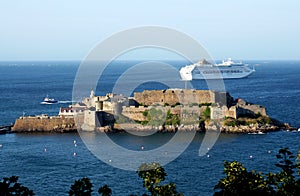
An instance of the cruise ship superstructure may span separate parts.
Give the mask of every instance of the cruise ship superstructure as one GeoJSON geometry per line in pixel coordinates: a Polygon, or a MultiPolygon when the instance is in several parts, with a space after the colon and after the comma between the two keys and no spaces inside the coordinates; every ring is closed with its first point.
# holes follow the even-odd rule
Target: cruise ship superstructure
{"type": "Polygon", "coordinates": [[[228,79],[243,78],[248,76],[254,72],[254,68],[250,68],[248,65],[244,64],[241,62],[235,62],[230,58],[226,59],[228,60],[223,60],[222,63],[218,64],[213,64],[209,62],[204,59],[196,63],[189,65],[185,66],[180,69],[180,73],[182,80],[187,80],[208,79],[228,79]]]}

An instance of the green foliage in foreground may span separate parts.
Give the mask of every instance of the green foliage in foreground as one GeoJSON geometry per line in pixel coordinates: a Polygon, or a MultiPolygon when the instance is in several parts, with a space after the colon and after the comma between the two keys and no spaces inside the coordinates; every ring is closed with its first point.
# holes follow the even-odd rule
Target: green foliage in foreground
{"type": "MultiPolygon", "coordinates": [[[[91,183],[89,178],[81,178],[83,179],[76,180],[73,185],[71,185],[69,193],[70,196],[90,196],[93,191],[92,187],[93,187],[92,183],[91,183]]],[[[103,196],[110,196],[112,192],[108,185],[104,185],[98,189],[98,193],[103,196]]]]}
{"type": "Polygon", "coordinates": [[[98,193],[102,195],[103,196],[111,196],[112,192],[112,190],[107,186],[109,185],[105,185],[103,186],[98,189],[98,193]]]}
{"type": "Polygon", "coordinates": [[[83,178],[79,180],[77,180],[75,181],[73,185],[72,184],[69,193],[70,196],[90,196],[93,191],[92,188],[93,186],[89,179],[90,178],[83,178]]]}
{"type": "MultiPolygon", "coordinates": [[[[281,168],[281,171],[277,173],[271,173],[264,174],[253,171],[249,171],[240,163],[236,161],[230,162],[225,161],[224,166],[224,172],[227,176],[225,178],[221,179],[215,187],[215,190],[217,190],[214,195],[218,196],[221,195],[225,196],[238,195],[260,195],[291,196],[295,196],[300,195],[300,164],[294,160],[295,156],[287,149],[289,148],[279,149],[279,153],[275,156],[279,159],[279,163],[275,164],[277,167],[281,168]],[[299,170],[297,171],[298,176],[295,175],[295,170],[299,170]]],[[[298,155],[298,160],[300,157],[300,152],[298,155]]]]}
{"type": "Polygon", "coordinates": [[[33,191],[17,182],[18,181],[18,177],[17,176],[13,176],[9,178],[3,178],[3,179],[0,183],[0,196],[21,195],[24,196],[30,196],[34,195],[33,191]]]}
{"type": "MultiPolygon", "coordinates": [[[[174,183],[164,184],[161,185],[161,182],[165,180],[166,175],[164,168],[160,166],[160,163],[153,163],[147,164],[145,163],[140,166],[137,172],[139,177],[143,179],[143,186],[149,191],[152,196],[158,196],[162,195],[167,196],[171,195],[176,196],[180,196],[183,194],[178,193],[176,189],[176,185],[174,183]]],[[[17,183],[18,177],[14,176],[8,178],[4,178],[2,182],[0,182],[0,196],[9,196],[13,195],[28,196],[34,195],[33,191],[30,190],[26,187],[24,187],[17,183]]],[[[93,191],[93,186],[89,178],[84,177],[78,180],[75,180],[74,184],[72,184],[68,193],[71,196],[90,196],[93,191]]],[[[108,185],[104,185],[98,189],[98,193],[103,196],[111,196],[112,192],[108,185]]],[[[148,194],[143,194],[145,196],[148,194]]]]}
{"type": "MultiPolygon", "coordinates": [[[[269,173],[265,174],[254,171],[248,171],[243,165],[243,164],[236,161],[231,162],[225,161],[224,164],[224,172],[226,175],[224,178],[220,179],[218,183],[215,187],[215,191],[214,195],[231,196],[247,195],[286,196],[300,196],[300,150],[297,157],[297,158],[290,152],[288,148],[280,149],[276,156],[279,160],[277,164],[274,164],[281,170],[276,173],[269,173]]],[[[153,196],[158,196],[162,195],[166,196],[173,195],[178,196],[183,194],[177,192],[175,183],[161,184],[165,179],[167,175],[164,169],[159,163],[154,162],[149,164],[144,163],[139,168],[137,172],[139,177],[143,179],[143,185],[149,192],[153,196]]],[[[4,178],[0,183],[0,196],[7,196],[16,195],[29,196],[34,195],[33,191],[23,186],[19,183],[17,183],[18,177],[13,176],[9,178],[4,178]]],[[[70,188],[69,195],[76,196],[90,196],[93,191],[92,188],[93,186],[88,177],[76,180],[70,188]]],[[[98,193],[103,196],[111,196],[112,191],[106,184],[98,189],[98,193]]]]}
{"type": "Polygon", "coordinates": [[[160,185],[161,182],[165,180],[165,178],[167,175],[163,167],[161,167],[159,163],[153,162],[154,163],[147,164],[145,163],[140,166],[138,171],[137,172],[139,176],[139,177],[143,179],[143,186],[150,192],[152,196],[158,196],[162,195],[169,196],[167,195],[179,196],[184,194],[182,194],[177,192],[175,183],[170,182],[172,183],[160,185]]]}
{"type": "MultiPolygon", "coordinates": [[[[173,183],[166,184],[160,185],[161,182],[165,180],[166,175],[164,168],[160,166],[160,164],[154,162],[154,163],[147,164],[145,163],[140,166],[138,171],[137,172],[139,176],[139,177],[143,179],[143,186],[150,192],[152,196],[156,196],[165,195],[165,196],[170,195],[178,196],[183,194],[179,194],[176,189],[176,185],[173,183]]],[[[89,179],[87,178],[83,178],[79,180],[74,181],[76,182],[71,186],[71,190],[69,191],[69,195],[76,196],[90,196],[93,191],[92,189],[92,185],[89,179]]],[[[112,194],[112,190],[106,184],[98,189],[98,193],[103,196],[109,196],[112,194]]]]}

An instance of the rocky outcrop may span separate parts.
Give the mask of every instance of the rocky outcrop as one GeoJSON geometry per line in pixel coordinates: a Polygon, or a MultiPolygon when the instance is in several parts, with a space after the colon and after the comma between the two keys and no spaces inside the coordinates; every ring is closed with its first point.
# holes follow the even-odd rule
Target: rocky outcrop
{"type": "Polygon", "coordinates": [[[209,121],[202,124],[182,125],[178,126],[176,125],[156,126],[152,126],[137,124],[115,124],[114,128],[108,127],[101,127],[97,129],[97,131],[104,132],[122,132],[130,130],[130,131],[145,132],[149,131],[154,132],[173,132],[182,131],[186,132],[193,131],[199,132],[212,131],[219,131],[223,133],[231,133],[235,134],[246,133],[257,133],[257,134],[270,132],[274,131],[285,130],[291,130],[295,129],[286,124],[260,124],[242,125],[232,126],[224,125],[222,121],[217,122],[215,121],[209,121]]]}
{"type": "Polygon", "coordinates": [[[221,132],[228,133],[263,133],[275,131],[281,130],[282,128],[278,126],[274,125],[267,125],[253,124],[255,125],[250,125],[232,126],[222,126],[221,128],[221,132]]]}
{"type": "Polygon", "coordinates": [[[127,131],[144,132],[169,132],[186,131],[184,132],[194,131],[201,132],[206,130],[202,128],[202,127],[196,124],[192,125],[183,125],[179,126],[175,125],[166,125],[155,126],[143,125],[135,123],[126,123],[122,124],[115,124],[113,128],[108,126],[100,127],[97,128],[96,131],[103,132],[123,132],[127,131]]]}
{"type": "MultiPolygon", "coordinates": [[[[144,132],[150,131],[153,132],[170,132],[183,131],[187,132],[192,131],[202,132],[209,131],[220,131],[224,133],[264,133],[272,131],[276,131],[284,129],[287,130],[287,129],[291,130],[294,129],[287,124],[280,123],[277,121],[273,122],[270,124],[255,123],[247,125],[229,125],[224,122],[228,121],[221,121],[209,120],[211,121],[202,122],[198,124],[180,125],[167,125],[155,126],[143,125],[136,123],[131,123],[115,124],[113,127],[109,126],[98,127],[94,130],[101,132],[123,132],[127,130],[133,131],[144,132]]],[[[29,132],[53,132],[64,133],[77,131],[74,120],[73,118],[53,117],[21,117],[16,120],[15,124],[12,128],[12,132],[16,133],[29,132]]],[[[243,121],[247,120],[245,118],[244,117],[243,121]]],[[[247,119],[252,120],[254,119],[247,119]]]]}

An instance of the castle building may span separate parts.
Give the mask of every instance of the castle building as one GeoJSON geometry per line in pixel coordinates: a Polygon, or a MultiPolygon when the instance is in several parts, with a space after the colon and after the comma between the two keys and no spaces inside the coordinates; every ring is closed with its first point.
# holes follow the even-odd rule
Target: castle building
{"type": "Polygon", "coordinates": [[[67,117],[70,116],[76,116],[77,122],[79,122],[79,129],[86,130],[94,130],[98,127],[108,126],[113,127],[115,122],[116,122],[115,117],[121,115],[130,119],[138,121],[142,121],[147,120],[145,114],[153,107],[165,113],[169,110],[172,114],[181,115],[182,119],[188,121],[191,115],[194,119],[198,119],[204,110],[208,107],[210,108],[210,119],[223,119],[226,117],[237,118],[244,115],[266,115],[266,111],[264,107],[248,103],[241,99],[235,100],[226,92],[218,92],[207,90],[179,89],[169,89],[165,90],[146,90],[142,92],[135,92],[133,97],[128,97],[111,93],[108,93],[104,96],[96,96],[93,90],[89,97],[84,98],[82,102],[72,105],[68,108],[61,108],[59,115],[67,117]]]}

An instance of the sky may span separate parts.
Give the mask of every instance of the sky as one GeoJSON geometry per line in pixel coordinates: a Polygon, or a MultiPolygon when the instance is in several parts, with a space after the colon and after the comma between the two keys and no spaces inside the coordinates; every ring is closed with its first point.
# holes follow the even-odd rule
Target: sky
{"type": "Polygon", "coordinates": [[[223,59],[229,57],[236,59],[257,60],[300,60],[300,10],[300,0],[253,0],[249,1],[233,0],[212,0],[208,1],[198,0],[114,0],[107,1],[99,0],[4,0],[0,0],[0,61],[15,60],[83,60],[96,45],[110,36],[118,32],[135,27],[151,25],[172,28],[190,36],[200,43],[214,59],[223,59]]]}

